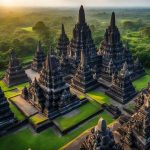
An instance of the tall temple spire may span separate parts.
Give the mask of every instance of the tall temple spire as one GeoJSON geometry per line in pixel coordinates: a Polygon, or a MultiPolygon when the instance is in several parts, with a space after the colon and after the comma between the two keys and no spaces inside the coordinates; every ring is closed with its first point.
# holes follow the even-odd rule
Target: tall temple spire
{"type": "Polygon", "coordinates": [[[62,34],[65,34],[64,24],[62,24],[62,34]]]}
{"type": "Polygon", "coordinates": [[[115,14],[116,13],[112,12],[110,25],[113,29],[116,25],[115,24],[115,14]]]}
{"type": "Polygon", "coordinates": [[[41,41],[39,40],[37,47],[37,52],[41,52],[42,48],[41,47],[41,41]]]}
{"type": "Polygon", "coordinates": [[[78,19],[80,20],[78,20],[80,24],[84,24],[85,22],[85,14],[84,9],[82,4],[79,10],[79,18],[78,19]]]}

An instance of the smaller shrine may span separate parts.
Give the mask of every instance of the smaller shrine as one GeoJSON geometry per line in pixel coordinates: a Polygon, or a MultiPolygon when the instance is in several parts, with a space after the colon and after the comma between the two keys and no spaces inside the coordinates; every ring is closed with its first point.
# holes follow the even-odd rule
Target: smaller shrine
{"type": "Polygon", "coordinates": [[[16,58],[16,53],[12,50],[10,54],[9,64],[4,77],[3,80],[7,85],[9,87],[23,83],[27,82],[29,81],[26,72],[25,74],[25,70],[22,67],[17,57],[16,58]]]}
{"type": "Polygon", "coordinates": [[[81,51],[81,55],[80,59],[81,57],[80,63],[76,72],[74,76],[71,81],[71,87],[75,89],[80,91],[81,92],[85,93],[97,87],[98,85],[97,81],[95,81],[97,80],[93,78],[93,75],[88,63],[87,56],[86,49],[82,49],[81,51]]]}
{"type": "Polygon", "coordinates": [[[32,66],[31,64],[31,69],[37,72],[40,72],[43,66],[43,64],[45,60],[45,55],[41,45],[41,42],[39,41],[35,54],[34,58],[33,59],[32,66]]]}
{"type": "Polygon", "coordinates": [[[99,118],[101,119],[99,120],[97,125],[91,130],[91,132],[82,143],[80,150],[121,150],[121,149],[120,145],[116,144],[116,142],[115,142],[113,134],[107,126],[106,122],[103,118],[99,118]]]}
{"type": "Polygon", "coordinates": [[[134,86],[133,86],[131,81],[127,63],[125,62],[122,69],[117,73],[114,74],[112,80],[112,84],[111,86],[106,93],[108,95],[119,102],[124,104],[125,103],[132,99],[136,94],[136,92],[134,86]]]}

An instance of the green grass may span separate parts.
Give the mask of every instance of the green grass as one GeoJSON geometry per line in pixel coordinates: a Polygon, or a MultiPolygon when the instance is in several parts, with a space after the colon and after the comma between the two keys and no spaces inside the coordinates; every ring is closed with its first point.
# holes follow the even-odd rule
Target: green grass
{"type": "Polygon", "coordinates": [[[25,27],[20,29],[22,29],[22,30],[30,32],[33,32],[32,27],[25,27]]]}
{"type": "Polygon", "coordinates": [[[138,91],[142,90],[142,89],[147,87],[148,85],[149,80],[150,82],[150,75],[146,75],[134,81],[133,84],[136,90],[138,91]]]}
{"type": "Polygon", "coordinates": [[[28,87],[29,85],[29,83],[25,83],[18,85],[10,87],[7,87],[7,86],[1,79],[0,83],[0,87],[1,87],[3,91],[7,91],[10,90],[18,88],[16,89],[21,90],[25,87],[24,86],[28,87]]]}
{"type": "Polygon", "coordinates": [[[89,97],[101,104],[108,103],[106,104],[111,104],[110,100],[108,99],[110,99],[107,95],[106,96],[104,92],[96,91],[93,91],[86,93],[89,97]]]}
{"type": "Polygon", "coordinates": [[[38,114],[35,115],[29,118],[30,122],[35,125],[37,125],[46,121],[48,118],[42,115],[38,114]]]}
{"type": "Polygon", "coordinates": [[[8,98],[10,98],[18,95],[21,94],[21,91],[17,90],[11,90],[13,91],[9,91],[5,92],[5,96],[8,98]]]}
{"type": "Polygon", "coordinates": [[[86,130],[96,125],[101,115],[107,122],[108,124],[112,123],[113,120],[111,116],[105,112],[104,112],[100,115],[98,115],[96,116],[87,123],[79,127],[79,128],[64,136],[60,136],[56,135],[56,131],[55,133],[52,128],[50,128],[47,130],[38,134],[32,134],[32,132],[28,129],[24,129],[13,134],[8,135],[0,138],[0,144],[1,150],[9,150],[7,149],[16,150],[26,150],[29,148],[31,148],[33,150],[56,150],[60,148],[72,140],[86,130]]]}
{"type": "Polygon", "coordinates": [[[25,118],[25,116],[15,107],[17,106],[15,106],[10,102],[9,101],[9,106],[13,113],[14,113],[16,118],[20,121],[24,120],[25,118]]]}
{"type": "Polygon", "coordinates": [[[65,115],[57,118],[54,120],[58,123],[61,130],[64,130],[73,126],[74,125],[75,125],[85,119],[93,114],[94,114],[100,110],[101,109],[100,105],[96,104],[98,105],[93,105],[92,103],[88,102],[87,103],[75,110],[78,112],[72,115],[68,116],[65,115]]]}

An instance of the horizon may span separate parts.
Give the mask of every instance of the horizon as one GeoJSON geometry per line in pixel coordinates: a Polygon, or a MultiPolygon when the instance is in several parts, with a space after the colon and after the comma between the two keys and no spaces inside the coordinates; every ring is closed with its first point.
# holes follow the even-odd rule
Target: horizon
{"type": "Polygon", "coordinates": [[[88,8],[101,8],[106,7],[113,8],[111,7],[120,8],[144,8],[150,8],[150,1],[148,0],[142,0],[144,1],[138,0],[131,0],[133,1],[127,0],[88,0],[88,2],[85,0],[60,0],[56,1],[50,0],[36,0],[36,3],[35,0],[21,0],[23,1],[17,0],[1,0],[0,3],[0,7],[32,7],[37,8],[41,7],[54,8],[75,8],[80,6],[81,5],[88,8]]]}

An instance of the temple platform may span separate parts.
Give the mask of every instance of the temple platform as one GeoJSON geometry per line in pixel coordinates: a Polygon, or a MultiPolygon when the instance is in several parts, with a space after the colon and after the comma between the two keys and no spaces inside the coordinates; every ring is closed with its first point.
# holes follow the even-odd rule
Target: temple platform
{"type": "Polygon", "coordinates": [[[38,110],[26,101],[19,95],[19,96],[14,97],[9,100],[12,102],[16,107],[17,105],[17,107],[26,117],[30,117],[38,113],[38,110]]]}

